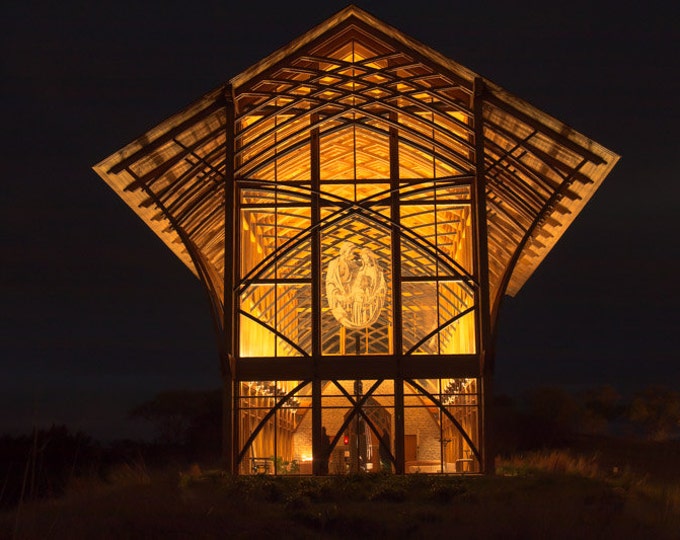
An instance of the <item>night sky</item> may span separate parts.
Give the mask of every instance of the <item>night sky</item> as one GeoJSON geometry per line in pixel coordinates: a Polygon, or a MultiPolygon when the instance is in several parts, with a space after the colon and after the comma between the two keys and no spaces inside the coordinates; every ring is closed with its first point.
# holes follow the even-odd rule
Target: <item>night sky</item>
{"type": "MultiPolygon", "coordinates": [[[[2,10],[2,168],[0,199],[2,258],[0,277],[0,432],[28,432],[34,424],[64,423],[103,439],[144,435],[144,427],[126,419],[127,411],[162,390],[219,388],[219,361],[206,296],[197,280],[90,167],[197,99],[346,6],[341,2],[196,2],[68,2],[14,2],[2,10]]],[[[498,389],[513,394],[537,385],[559,385],[572,390],[609,383],[625,394],[658,382],[680,391],[680,356],[677,352],[680,260],[677,219],[680,213],[679,9],[659,0],[644,2],[638,11],[624,11],[624,2],[413,2],[362,2],[359,7],[491,80],[623,157],[613,172],[516,298],[506,298],[502,309],[496,360],[498,389]]]]}

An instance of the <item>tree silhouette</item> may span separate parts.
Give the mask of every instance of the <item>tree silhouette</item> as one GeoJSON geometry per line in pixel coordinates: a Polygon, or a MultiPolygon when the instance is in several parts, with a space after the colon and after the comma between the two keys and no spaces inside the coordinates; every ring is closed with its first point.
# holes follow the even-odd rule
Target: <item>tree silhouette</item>
{"type": "Polygon", "coordinates": [[[540,387],[526,392],[524,396],[525,419],[522,423],[522,431],[521,438],[524,442],[524,446],[535,447],[540,446],[551,447],[564,445],[569,442],[576,432],[581,415],[581,408],[575,398],[564,390],[557,387],[540,387]]]}
{"type": "Polygon", "coordinates": [[[129,414],[133,418],[141,418],[155,425],[157,442],[163,445],[185,448],[193,458],[197,454],[218,454],[221,437],[221,391],[201,391],[173,390],[159,393],[152,400],[145,402],[131,410],[129,414]]]}
{"type": "Polygon", "coordinates": [[[635,394],[629,410],[629,420],[641,427],[644,433],[650,440],[659,441],[667,440],[680,429],[680,393],[671,390],[662,386],[651,386],[635,394]]]}
{"type": "Polygon", "coordinates": [[[583,412],[580,423],[580,431],[593,435],[603,435],[608,434],[611,423],[621,417],[625,411],[625,407],[622,402],[622,396],[610,385],[605,385],[599,387],[587,390],[582,394],[583,406],[583,412]]]}

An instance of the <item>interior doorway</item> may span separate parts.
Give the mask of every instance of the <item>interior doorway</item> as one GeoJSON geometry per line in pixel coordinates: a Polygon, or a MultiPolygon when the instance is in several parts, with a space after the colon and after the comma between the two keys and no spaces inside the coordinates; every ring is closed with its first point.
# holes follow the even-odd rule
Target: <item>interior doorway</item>
{"type": "Polygon", "coordinates": [[[346,473],[377,472],[381,470],[392,470],[392,414],[374,398],[369,397],[362,407],[363,415],[350,409],[344,416],[347,427],[342,440],[348,442],[344,449],[344,469],[346,473]],[[347,418],[355,412],[351,420],[347,424],[347,418]]]}
{"type": "Polygon", "coordinates": [[[413,461],[417,460],[417,434],[408,434],[404,436],[404,448],[405,462],[413,461]]]}

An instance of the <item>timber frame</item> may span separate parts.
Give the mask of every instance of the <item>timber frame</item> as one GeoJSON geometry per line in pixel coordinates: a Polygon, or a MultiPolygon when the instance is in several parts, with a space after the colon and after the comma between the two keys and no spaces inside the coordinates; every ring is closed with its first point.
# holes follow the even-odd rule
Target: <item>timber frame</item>
{"type": "Polygon", "coordinates": [[[329,461],[337,473],[369,469],[370,451],[365,448],[338,453],[344,436],[351,448],[360,433],[380,454],[382,465],[396,472],[494,472],[488,413],[492,391],[496,324],[503,295],[516,295],[619,160],[617,155],[492,83],[352,5],[205,96],[95,166],[95,170],[202,282],[209,298],[222,369],[224,396],[224,454],[226,470],[237,474],[299,472],[300,460],[312,463],[303,473],[327,474],[329,461]],[[344,241],[364,246],[377,257],[388,282],[384,309],[375,325],[352,333],[334,320],[325,299],[324,277],[344,241]],[[428,414],[437,426],[439,459],[413,459],[405,441],[428,414]],[[331,426],[330,447],[326,445],[325,425],[331,426]],[[300,458],[302,445],[309,447],[309,457],[300,458]]]}

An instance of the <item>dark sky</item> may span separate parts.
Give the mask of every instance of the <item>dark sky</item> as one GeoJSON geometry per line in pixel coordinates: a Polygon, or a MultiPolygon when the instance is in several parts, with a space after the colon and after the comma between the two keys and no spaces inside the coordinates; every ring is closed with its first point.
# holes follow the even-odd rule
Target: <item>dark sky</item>
{"type": "MultiPolygon", "coordinates": [[[[0,277],[0,431],[28,431],[35,420],[40,426],[61,421],[101,437],[141,434],[141,428],[126,419],[127,410],[160,391],[173,388],[204,389],[219,387],[218,361],[206,297],[196,279],[92,170],[91,166],[206,93],[344,7],[342,2],[195,2],[93,2],[15,3],[2,9],[2,169],[0,199],[2,258],[0,277]]],[[[626,393],[659,382],[680,390],[680,355],[677,351],[680,259],[677,219],[680,212],[678,8],[660,0],[647,1],[634,11],[625,11],[623,2],[413,2],[363,2],[360,7],[498,84],[623,156],[611,175],[516,299],[507,298],[502,310],[497,355],[497,385],[506,393],[545,383],[577,388],[609,383],[626,393]]]]}

